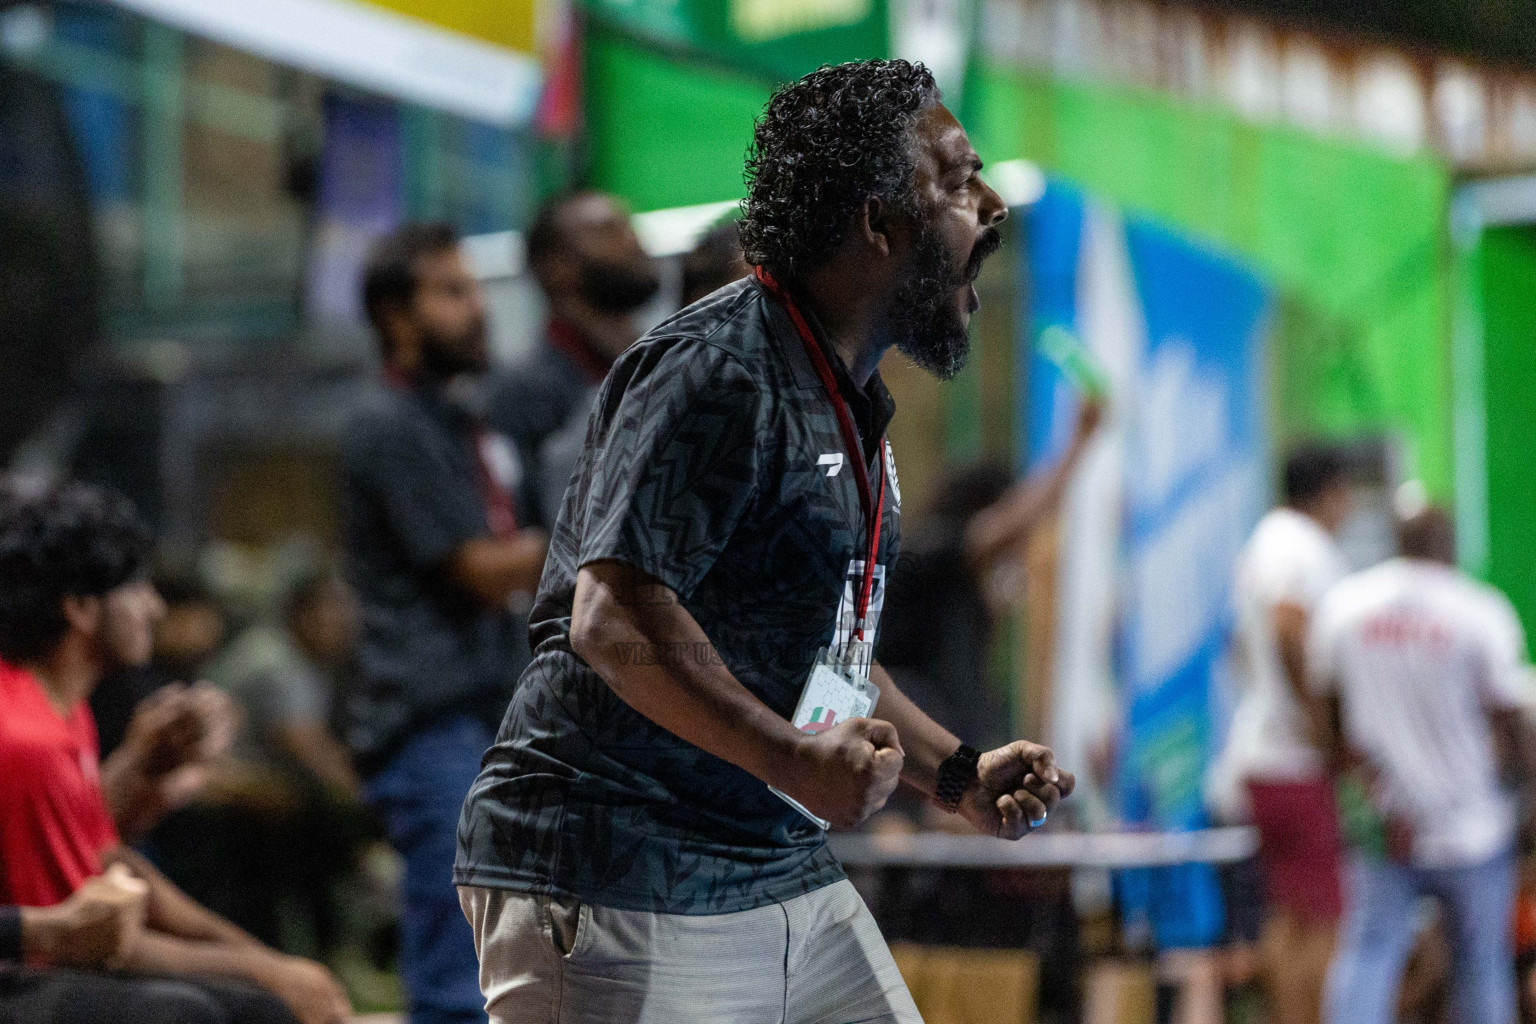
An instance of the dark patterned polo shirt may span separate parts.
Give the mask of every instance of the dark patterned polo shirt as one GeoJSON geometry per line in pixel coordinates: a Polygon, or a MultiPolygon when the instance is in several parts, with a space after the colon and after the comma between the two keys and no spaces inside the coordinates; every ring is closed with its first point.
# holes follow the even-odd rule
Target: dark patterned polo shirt
{"type": "MultiPolygon", "coordinates": [[[[787,900],[844,877],[821,832],[750,774],[672,734],[630,708],[570,649],[569,632],[577,569],[595,560],[621,560],[654,577],[676,593],[736,679],[777,713],[789,718],[819,650],[830,643],[850,561],[867,541],[853,472],[863,470],[878,487],[875,458],[894,405],[877,373],[861,392],[828,345],[824,346],[859,427],[866,466],[848,465],[834,409],[785,310],[751,278],[716,292],[648,333],[618,360],[597,395],[585,446],[561,510],[530,623],[535,650],[461,817],[455,883],[570,896],[609,907],[691,915],[731,912],[787,900]]],[[[899,491],[890,471],[879,562],[894,562],[899,538],[899,491]]],[[[635,659],[658,656],[637,648],[635,659]]]]}

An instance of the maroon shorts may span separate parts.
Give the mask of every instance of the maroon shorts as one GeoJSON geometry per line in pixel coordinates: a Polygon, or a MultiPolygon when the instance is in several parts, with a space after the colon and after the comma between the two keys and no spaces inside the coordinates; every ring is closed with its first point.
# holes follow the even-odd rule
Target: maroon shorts
{"type": "Polygon", "coordinates": [[[1307,924],[1335,923],[1341,915],[1340,854],[1341,840],[1333,785],[1323,777],[1294,781],[1248,782],[1255,826],[1260,834],[1258,859],[1263,872],[1267,903],[1271,909],[1284,910],[1307,924]]]}

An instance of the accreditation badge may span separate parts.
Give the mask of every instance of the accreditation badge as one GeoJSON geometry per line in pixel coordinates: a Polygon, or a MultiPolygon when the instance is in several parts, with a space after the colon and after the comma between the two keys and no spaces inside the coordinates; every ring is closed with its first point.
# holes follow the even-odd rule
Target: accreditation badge
{"type": "MultiPolygon", "coordinates": [[[[850,660],[862,657],[867,665],[869,643],[854,641],[843,651],[822,648],[804,687],[791,722],[802,733],[814,734],[827,730],[848,719],[869,717],[879,697],[879,689],[866,675],[852,671],[850,660]]],[[[823,829],[830,829],[830,823],[811,812],[796,800],[776,788],[769,787],[774,793],[823,829]]]]}

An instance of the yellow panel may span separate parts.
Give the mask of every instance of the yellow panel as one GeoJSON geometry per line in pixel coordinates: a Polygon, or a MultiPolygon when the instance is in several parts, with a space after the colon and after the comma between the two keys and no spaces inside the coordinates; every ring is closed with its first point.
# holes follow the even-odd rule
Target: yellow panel
{"type": "Polygon", "coordinates": [[[365,0],[372,5],[389,9],[456,32],[517,51],[531,54],[536,52],[536,31],[538,0],[365,0]]]}

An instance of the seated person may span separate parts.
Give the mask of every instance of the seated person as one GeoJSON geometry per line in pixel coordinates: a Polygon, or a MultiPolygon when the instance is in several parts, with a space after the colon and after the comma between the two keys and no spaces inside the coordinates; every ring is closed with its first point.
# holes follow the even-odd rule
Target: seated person
{"type": "Polygon", "coordinates": [[[142,636],[127,632],[105,635],[101,649],[103,673],[88,702],[95,722],[102,760],[102,784],[119,833],[126,843],[137,843],[170,813],[186,805],[205,788],[216,765],[233,738],[237,719],[232,701],[222,691],[205,683],[185,685],[200,677],[199,664],[224,636],[224,619],[210,598],[184,574],[161,573],[155,586],[160,598],[150,610],[153,642],[144,645],[142,636]]]}
{"type": "MultiPolygon", "coordinates": [[[[125,500],[86,486],[72,485],[6,501],[0,515],[0,705],[6,712],[0,719],[0,904],[43,909],[62,905],[96,876],[119,864],[145,885],[144,928],[114,955],[121,982],[154,986],[167,977],[203,994],[229,1024],[338,1024],[351,1013],[344,993],[323,966],[277,953],[189,899],[140,856],[122,846],[103,794],[95,729],[86,700],[102,674],[109,638],[130,638],[130,644],[148,646],[160,598],[142,574],[150,539],[125,500]]],[[[113,1005],[101,1020],[148,1019],[113,1005]]],[[[32,966],[45,967],[62,959],[40,948],[32,966]]],[[[30,1022],[44,1017],[40,1011],[22,1016],[30,1022]]]]}
{"type": "MultiPolygon", "coordinates": [[[[201,867],[203,876],[216,866],[235,879],[243,879],[250,900],[207,903],[266,942],[290,949],[294,935],[312,933],[318,957],[330,960],[342,935],[332,890],[355,869],[357,852],[377,830],[361,802],[359,785],[348,750],[331,731],[334,700],[355,649],[356,604],[346,583],[332,571],[310,570],[286,588],[280,618],[250,624],[207,668],[207,677],[238,703],[245,722],[230,759],[204,799],[202,821],[223,833],[219,842],[208,842],[206,828],[189,838],[212,864],[201,867]],[[241,786],[230,785],[238,769],[241,786]]],[[[170,864],[160,863],[175,878],[170,864]]]]}

